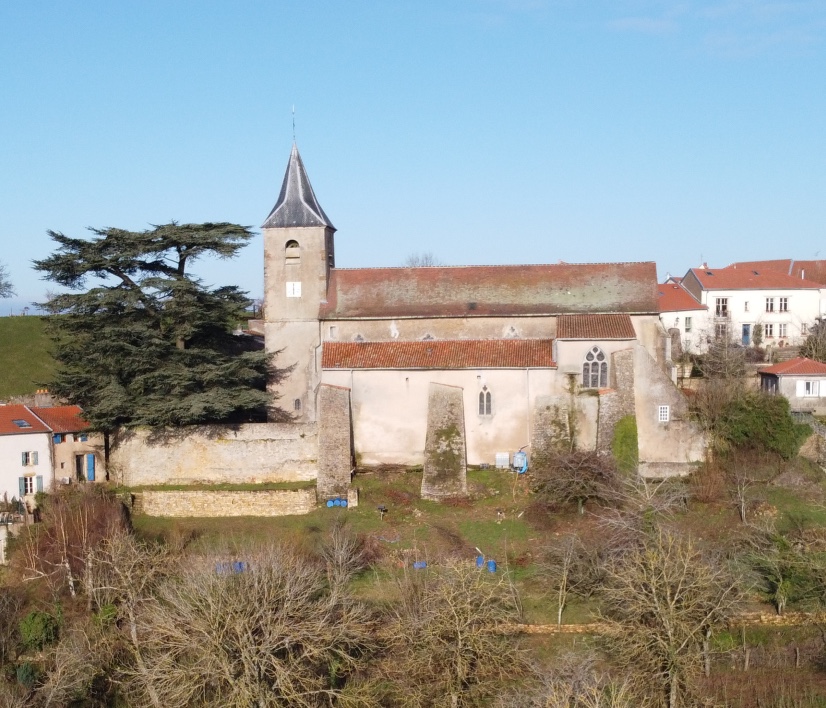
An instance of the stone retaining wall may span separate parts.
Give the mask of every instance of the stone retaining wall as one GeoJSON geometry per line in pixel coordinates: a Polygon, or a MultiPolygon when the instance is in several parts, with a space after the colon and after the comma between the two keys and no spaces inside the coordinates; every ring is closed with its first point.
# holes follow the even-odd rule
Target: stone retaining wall
{"type": "Polygon", "coordinates": [[[136,494],[133,509],[138,513],[163,517],[226,517],[249,516],[278,516],[306,514],[316,508],[316,489],[298,490],[226,491],[145,491],[136,494]]]}
{"type": "Polygon", "coordinates": [[[318,433],[316,424],[272,423],[201,426],[152,433],[144,430],[123,433],[113,440],[109,463],[110,479],[126,486],[144,486],[165,484],[294,482],[315,480],[317,475],[318,433]]]}

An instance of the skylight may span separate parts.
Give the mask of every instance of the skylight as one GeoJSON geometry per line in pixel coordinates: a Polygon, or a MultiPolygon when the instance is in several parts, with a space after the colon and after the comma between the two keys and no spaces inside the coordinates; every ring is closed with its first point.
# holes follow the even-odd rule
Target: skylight
{"type": "Polygon", "coordinates": [[[32,427],[30,423],[27,421],[23,419],[13,419],[12,421],[14,425],[15,425],[20,428],[28,428],[32,427]]]}

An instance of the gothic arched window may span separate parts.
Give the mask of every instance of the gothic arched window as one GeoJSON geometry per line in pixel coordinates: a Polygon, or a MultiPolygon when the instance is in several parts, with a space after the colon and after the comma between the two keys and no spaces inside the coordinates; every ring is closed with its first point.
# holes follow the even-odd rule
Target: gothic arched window
{"type": "Polygon", "coordinates": [[[586,355],[583,365],[582,386],[585,388],[605,388],[608,384],[608,366],[605,355],[599,347],[594,346],[586,355]]]}
{"type": "Polygon", "coordinates": [[[486,386],[483,387],[479,394],[479,416],[488,416],[492,415],[492,395],[486,386]]]}

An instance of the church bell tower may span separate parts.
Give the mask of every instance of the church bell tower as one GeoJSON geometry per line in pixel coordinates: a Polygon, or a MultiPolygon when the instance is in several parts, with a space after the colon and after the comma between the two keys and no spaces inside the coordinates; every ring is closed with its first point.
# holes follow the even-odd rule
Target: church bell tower
{"type": "Polygon", "coordinates": [[[297,148],[294,143],[277,201],[262,227],[264,238],[264,306],[266,351],[279,352],[278,367],[293,366],[292,370],[276,391],[281,396],[277,403],[298,421],[308,422],[317,420],[316,397],[320,380],[320,354],[321,340],[319,308],[326,301],[330,272],[334,265],[334,227],[316,199],[297,148]]]}

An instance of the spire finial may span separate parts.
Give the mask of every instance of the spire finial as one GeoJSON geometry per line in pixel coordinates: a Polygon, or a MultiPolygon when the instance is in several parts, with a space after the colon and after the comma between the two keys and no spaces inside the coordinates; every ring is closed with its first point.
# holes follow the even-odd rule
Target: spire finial
{"type": "Polygon", "coordinates": [[[293,103],[292,110],[292,124],[293,142],[295,143],[296,139],[295,128],[295,107],[293,103]]]}

